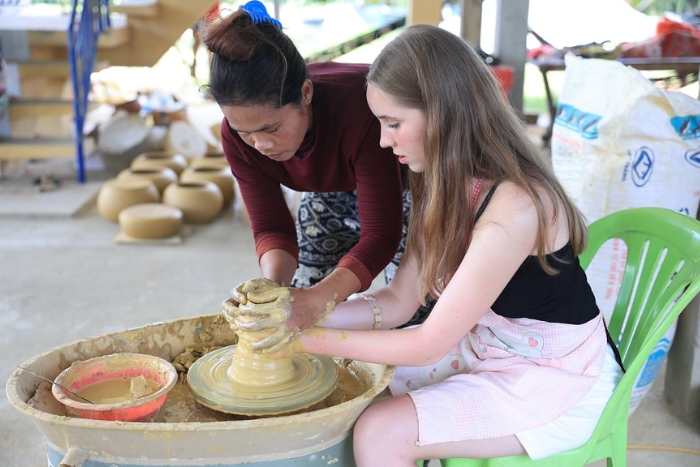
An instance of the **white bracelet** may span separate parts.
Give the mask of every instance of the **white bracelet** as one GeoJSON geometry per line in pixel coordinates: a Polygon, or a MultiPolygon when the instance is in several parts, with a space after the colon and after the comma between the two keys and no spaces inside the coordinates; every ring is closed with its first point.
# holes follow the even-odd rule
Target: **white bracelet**
{"type": "Polygon", "coordinates": [[[373,295],[369,294],[363,294],[362,297],[369,302],[372,308],[372,312],[374,313],[374,322],[373,329],[376,330],[380,329],[382,325],[382,313],[381,309],[377,304],[376,299],[373,295]]]}

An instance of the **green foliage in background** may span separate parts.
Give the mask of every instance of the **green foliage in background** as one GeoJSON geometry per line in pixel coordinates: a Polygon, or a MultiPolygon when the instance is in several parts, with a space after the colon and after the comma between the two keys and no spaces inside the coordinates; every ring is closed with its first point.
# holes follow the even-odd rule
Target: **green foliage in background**
{"type": "Polygon", "coordinates": [[[671,12],[679,14],[698,8],[698,0],[627,0],[629,4],[639,11],[640,11],[648,15],[659,16],[666,12],[671,12]]]}

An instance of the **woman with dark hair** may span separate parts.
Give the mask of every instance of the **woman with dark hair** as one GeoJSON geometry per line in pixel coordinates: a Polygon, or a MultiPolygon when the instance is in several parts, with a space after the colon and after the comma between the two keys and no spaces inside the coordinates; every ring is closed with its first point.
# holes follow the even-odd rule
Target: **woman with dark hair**
{"type": "Polygon", "coordinates": [[[277,355],[307,352],[398,366],[390,387],[394,397],[378,401],[365,410],[354,427],[354,453],[357,466],[415,466],[417,460],[454,457],[487,458],[527,453],[534,460],[577,447],[588,441],[623,371],[578,257],[587,244],[585,222],[509,104],[503,98],[492,73],[470,45],[452,33],[433,26],[413,24],[381,51],[368,74],[367,100],[381,124],[381,146],[390,148],[410,170],[411,217],[406,254],[392,282],[369,297],[373,314],[364,300],[349,300],[338,305],[310,329],[280,349],[278,336],[293,328],[296,318],[286,302],[286,288],[269,290],[265,299],[278,298],[270,303],[223,307],[228,320],[241,329],[256,328],[259,322],[267,323],[251,347],[277,355]],[[434,309],[422,324],[405,329],[392,329],[408,321],[427,293],[438,299],[434,309]]]}
{"type": "Polygon", "coordinates": [[[404,197],[400,166],[390,149],[379,146],[380,127],[367,105],[365,97],[367,65],[326,62],[307,64],[276,19],[270,17],[261,2],[251,1],[230,15],[203,28],[203,41],[212,53],[210,82],[207,88],[224,113],[221,134],[225,154],[238,184],[251,221],[262,277],[293,288],[293,306],[300,319],[298,326],[302,331],[312,325],[331,303],[340,303],[353,293],[366,290],[378,274],[393,260],[393,270],[387,269],[387,279],[391,278],[402,253],[399,247],[404,227],[404,212],[408,213],[408,191],[404,197]],[[287,207],[280,184],[303,193],[296,225],[287,207]]]}

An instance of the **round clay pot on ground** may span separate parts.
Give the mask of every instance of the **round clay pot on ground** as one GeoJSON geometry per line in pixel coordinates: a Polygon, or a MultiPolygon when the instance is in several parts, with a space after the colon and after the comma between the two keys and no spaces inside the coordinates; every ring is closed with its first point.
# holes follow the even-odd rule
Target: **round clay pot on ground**
{"type": "Polygon", "coordinates": [[[229,169],[229,165],[224,154],[222,153],[208,153],[201,157],[196,157],[189,160],[189,167],[198,167],[203,166],[210,167],[214,166],[217,167],[221,167],[229,169]]]}
{"type": "Polygon", "coordinates": [[[175,236],[179,233],[183,217],[182,211],[177,208],[163,204],[157,203],[146,203],[131,206],[122,210],[118,217],[120,226],[123,233],[131,237],[139,239],[163,239],[175,236]]]}
{"type": "Polygon", "coordinates": [[[166,167],[172,169],[179,176],[181,173],[188,165],[187,160],[183,155],[164,151],[154,151],[141,154],[135,158],[131,164],[131,169],[148,169],[166,167]]]}
{"type": "Polygon", "coordinates": [[[146,179],[140,180],[134,179],[130,180],[118,179],[110,179],[105,182],[98,193],[97,202],[97,208],[100,214],[106,219],[113,222],[118,222],[118,218],[119,214],[123,209],[133,205],[147,203],[156,203],[161,199],[156,185],[151,181],[146,179]]]}
{"type": "Polygon", "coordinates": [[[183,182],[181,181],[167,186],[163,195],[163,203],[180,209],[183,214],[183,221],[186,223],[203,223],[210,222],[219,214],[223,207],[223,196],[221,191],[215,183],[206,181],[199,181],[183,182]]]}
{"type": "Polygon", "coordinates": [[[197,181],[209,181],[215,183],[221,191],[224,199],[224,207],[229,206],[234,197],[234,178],[228,166],[224,168],[212,166],[201,166],[197,167],[189,167],[184,170],[180,176],[180,181],[184,182],[197,181]]]}
{"type": "Polygon", "coordinates": [[[129,168],[122,171],[118,174],[117,179],[147,179],[153,182],[158,189],[161,195],[166,187],[171,183],[175,182],[179,179],[177,173],[168,167],[161,167],[163,168],[139,169],[135,169],[129,168]]]}

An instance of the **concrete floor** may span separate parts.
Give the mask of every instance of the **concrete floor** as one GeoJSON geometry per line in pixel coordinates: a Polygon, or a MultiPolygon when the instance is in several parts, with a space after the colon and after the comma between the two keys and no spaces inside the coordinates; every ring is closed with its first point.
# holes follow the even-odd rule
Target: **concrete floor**
{"type": "MultiPolygon", "coordinates": [[[[4,385],[16,366],[44,351],[64,343],[155,322],[218,312],[231,287],[259,274],[250,230],[239,222],[233,209],[227,210],[213,224],[195,226],[180,245],[117,245],[113,240],[120,228],[101,218],[89,201],[99,188],[99,180],[80,187],[67,176],[59,189],[44,194],[28,191],[29,182],[0,180],[0,326],[6,331],[0,335],[0,383],[4,385]]],[[[650,392],[630,419],[629,444],[647,448],[628,450],[628,465],[642,467],[663,466],[700,466],[700,435],[669,412],[662,393],[663,375],[659,375],[650,392]],[[677,452],[675,447],[695,452],[677,452]]],[[[31,420],[11,407],[3,390],[0,396],[0,467],[32,467],[47,465],[45,441],[31,420]]],[[[88,174],[91,180],[100,179],[100,175],[88,174]]]]}

